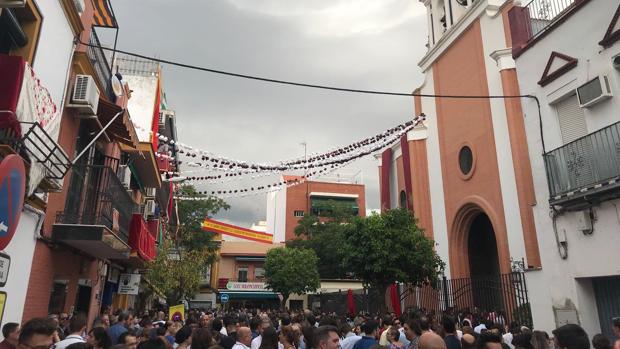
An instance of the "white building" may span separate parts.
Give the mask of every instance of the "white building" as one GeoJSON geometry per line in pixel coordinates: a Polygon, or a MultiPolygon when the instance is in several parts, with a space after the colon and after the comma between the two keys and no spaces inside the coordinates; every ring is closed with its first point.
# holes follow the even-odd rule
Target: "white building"
{"type": "Polygon", "coordinates": [[[540,102],[540,115],[535,103],[524,103],[524,118],[534,183],[535,201],[532,206],[543,267],[526,272],[535,328],[548,331],[567,322],[580,323],[590,336],[601,332],[611,337],[611,317],[620,316],[620,222],[620,87],[620,6],[617,0],[576,1],[536,0],[522,7],[514,7],[509,14],[513,51],[521,94],[535,95],[540,102]]]}

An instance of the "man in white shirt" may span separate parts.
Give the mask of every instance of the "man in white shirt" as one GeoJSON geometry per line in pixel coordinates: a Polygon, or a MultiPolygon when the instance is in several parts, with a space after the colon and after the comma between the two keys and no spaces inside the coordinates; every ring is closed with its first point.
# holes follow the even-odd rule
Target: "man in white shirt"
{"type": "Polygon", "coordinates": [[[234,349],[250,349],[250,346],[252,342],[251,330],[247,327],[241,327],[237,330],[236,335],[236,340],[237,338],[236,344],[231,348],[234,349]]]}
{"type": "Polygon", "coordinates": [[[70,321],[69,328],[70,334],[63,340],[55,344],[54,349],[64,349],[71,344],[78,343],[84,343],[86,342],[82,336],[86,329],[87,324],[87,320],[85,315],[81,314],[77,314],[72,317],[70,321]]]}

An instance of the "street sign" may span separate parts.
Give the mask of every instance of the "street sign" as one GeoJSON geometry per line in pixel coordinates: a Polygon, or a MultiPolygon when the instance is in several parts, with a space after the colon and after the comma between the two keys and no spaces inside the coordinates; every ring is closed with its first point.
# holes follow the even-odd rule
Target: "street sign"
{"type": "Polygon", "coordinates": [[[4,287],[5,286],[8,279],[10,264],[10,256],[6,254],[2,253],[0,253],[0,287],[4,287]]]}
{"type": "Polygon", "coordinates": [[[0,164],[0,250],[4,250],[8,245],[12,239],[16,230],[21,214],[23,208],[26,185],[25,167],[22,158],[17,155],[9,155],[4,158],[0,164]]]}
{"type": "Polygon", "coordinates": [[[121,274],[120,277],[118,289],[118,294],[138,295],[141,278],[141,274],[121,274]]]}
{"type": "Polygon", "coordinates": [[[225,293],[222,293],[220,297],[221,303],[224,304],[229,302],[229,295],[225,293]]]}

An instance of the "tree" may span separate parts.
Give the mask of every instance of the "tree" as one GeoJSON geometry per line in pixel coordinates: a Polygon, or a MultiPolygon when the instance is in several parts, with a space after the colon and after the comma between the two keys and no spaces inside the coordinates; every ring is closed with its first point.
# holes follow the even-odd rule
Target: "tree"
{"type": "Polygon", "coordinates": [[[376,288],[381,291],[387,290],[388,286],[396,282],[401,282],[419,286],[426,284],[436,285],[439,273],[445,265],[434,251],[434,241],[427,239],[417,225],[412,213],[403,209],[397,209],[363,218],[354,218],[346,227],[345,250],[343,263],[350,269],[367,285],[376,288]]]}
{"type": "MultiPolygon", "coordinates": [[[[214,234],[201,230],[201,224],[205,218],[210,217],[223,209],[228,209],[229,205],[219,198],[203,196],[204,200],[186,201],[178,201],[178,208],[180,225],[173,231],[168,231],[155,259],[148,263],[148,277],[152,284],[165,294],[168,304],[177,304],[184,300],[190,300],[199,291],[205,271],[215,259],[215,250],[219,247],[213,240],[214,234]]],[[[200,197],[194,187],[190,185],[186,185],[181,188],[182,195],[196,196],[200,197]]]]}
{"type": "Polygon", "coordinates": [[[320,285],[320,280],[317,265],[318,259],[313,250],[305,249],[281,248],[270,249],[266,255],[265,266],[265,274],[266,286],[276,292],[281,293],[283,297],[282,304],[283,308],[291,294],[302,294],[315,291],[320,285]]]}

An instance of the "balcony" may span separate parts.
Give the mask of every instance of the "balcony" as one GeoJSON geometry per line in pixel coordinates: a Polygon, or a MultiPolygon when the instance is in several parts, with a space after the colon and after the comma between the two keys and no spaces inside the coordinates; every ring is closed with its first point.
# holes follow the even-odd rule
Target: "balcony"
{"type": "Polygon", "coordinates": [[[141,214],[133,214],[130,231],[129,240],[129,244],[133,256],[134,252],[140,258],[144,261],[152,261],[156,256],[155,238],[150,231],[147,223],[141,214]]]}
{"type": "Polygon", "coordinates": [[[568,210],[577,210],[587,206],[594,202],[600,202],[620,197],[620,121],[560,147],[545,154],[544,157],[550,192],[550,203],[568,210]]]}
{"type": "Polygon", "coordinates": [[[513,54],[518,56],[525,47],[542,37],[580,6],[588,2],[584,0],[533,0],[523,6],[515,6],[509,12],[510,26],[513,44],[513,54]]]}
{"type": "Polygon", "coordinates": [[[128,257],[130,250],[128,243],[132,216],[137,210],[137,206],[126,191],[114,170],[109,166],[87,165],[78,165],[73,168],[64,211],[57,212],[56,221],[52,230],[52,239],[59,241],[74,247],[97,258],[124,259],[128,257]]]}
{"type": "Polygon", "coordinates": [[[100,48],[101,44],[94,27],[93,27],[90,35],[89,44],[94,46],[86,46],[86,53],[95,71],[95,74],[100,83],[103,88],[102,94],[103,93],[109,101],[115,101],[115,97],[112,90],[111,81],[112,73],[109,62],[103,49],[100,48]]]}
{"type": "Polygon", "coordinates": [[[171,171],[171,163],[170,159],[166,156],[161,156],[157,158],[158,166],[160,172],[166,172],[171,171]]]}

